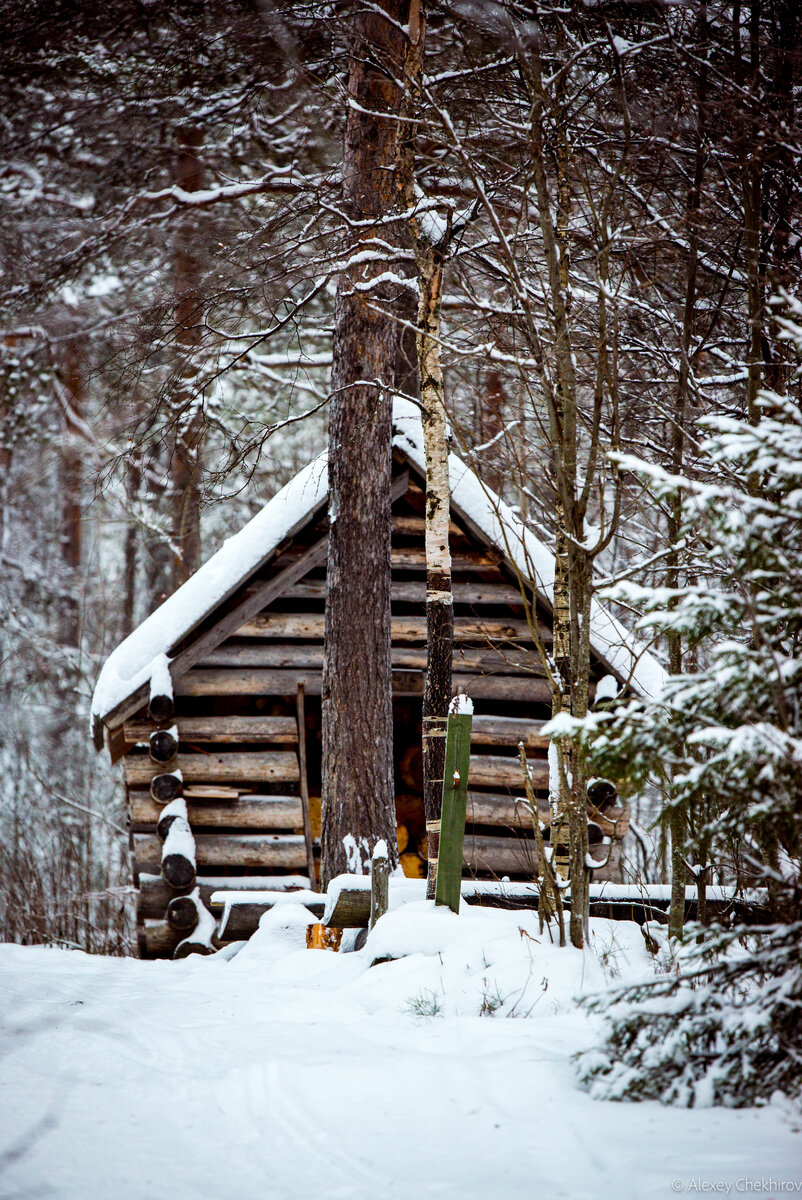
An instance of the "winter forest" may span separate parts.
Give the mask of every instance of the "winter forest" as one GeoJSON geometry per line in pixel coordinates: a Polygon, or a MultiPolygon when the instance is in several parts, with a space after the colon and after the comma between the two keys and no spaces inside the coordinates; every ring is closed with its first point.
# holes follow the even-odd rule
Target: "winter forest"
{"type": "Polygon", "coordinates": [[[663,1197],[674,1191],[802,1191],[802,14],[794,0],[107,0],[3,0],[0,114],[0,978],[4,1108],[0,1194],[70,1197],[374,1197],[663,1197]]]}

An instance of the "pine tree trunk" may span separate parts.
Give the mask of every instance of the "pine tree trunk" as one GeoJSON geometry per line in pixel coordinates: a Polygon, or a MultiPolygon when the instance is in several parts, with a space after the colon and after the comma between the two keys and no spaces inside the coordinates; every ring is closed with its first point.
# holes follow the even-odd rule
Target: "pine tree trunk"
{"type": "MultiPolygon", "coordinates": [[[[336,301],[329,444],[330,523],[328,559],[323,692],[322,886],[341,872],[368,873],[374,845],[382,838],[387,842],[391,869],[397,865],[393,782],[391,658],[390,654],[391,438],[392,393],[398,346],[397,326],[392,317],[375,310],[386,300],[381,287],[369,292],[354,290],[382,272],[387,263],[375,262],[355,264],[341,275],[336,301]]],[[[404,38],[397,26],[403,22],[403,4],[388,0],[382,5],[389,21],[377,10],[358,12],[352,20],[348,93],[352,100],[347,115],[343,164],[344,205],[350,219],[363,223],[387,215],[393,208],[397,121],[382,115],[399,111],[400,91],[395,81],[403,58],[404,38]]],[[[374,239],[389,240],[388,231],[363,224],[352,255],[374,239]]]]}
{"type": "MultiPolygon", "coordinates": [[[[187,385],[177,390],[174,400],[175,439],[171,467],[172,483],[173,543],[172,584],[174,590],[181,586],[200,566],[201,451],[203,434],[203,416],[196,411],[192,382],[196,369],[192,356],[200,341],[199,323],[201,319],[200,286],[201,267],[197,218],[190,214],[181,219],[175,247],[175,268],[177,341],[185,356],[179,370],[187,385]]],[[[179,144],[176,162],[176,184],[186,192],[202,189],[205,174],[198,154],[203,141],[201,131],[193,127],[182,127],[179,131],[179,144]]]]}
{"type": "Polygon", "coordinates": [[[78,646],[81,632],[80,605],[77,589],[80,585],[80,573],[83,549],[82,524],[82,457],[77,445],[76,423],[83,419],[84,397],[81,361],[78,346],[71,342],[67,348],[63,370],[65,406],[65,431],[62,461],[62,557],[68,573],[67,584],[62,600],[62,641],[64,645],[78,646]]]}

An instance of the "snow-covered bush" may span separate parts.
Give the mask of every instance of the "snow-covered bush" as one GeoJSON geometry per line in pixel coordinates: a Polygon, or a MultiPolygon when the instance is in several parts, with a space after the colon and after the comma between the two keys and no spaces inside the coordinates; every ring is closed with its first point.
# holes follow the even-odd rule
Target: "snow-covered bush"
{"type": "MultiPolygon", "coordinates": [[[[657,632],[680,631],[685,646],[699,646],[699,669],[669,679],[659,703],[638,699],[592,716],[581,725],[595,769],[635,788],[657,775],[670,782],[670,805],[681,810],[688,833],[686,862],[709,864],[719,878],[765,890],[771,924],[746,928],[716,924],[688,929],[675,971],[593,1003],[607,1020],[606,1046],[580,1058],[581,1076],[597,1097],[656,1098],[672,1103],[748,1105],[779,1091],[802,1098],[802,410],[790,395],[763,394],[761,418],[754,426],[725,417],[707,421],[710,484],[675,478],[646,463],[630,461],[662,499],[682,491],[686,544],[697,548],[697,569],[679,589],[618,588],[646,612],[640,626],[657,632]]],[[[792,318],[782,320],[786,336],[802,359],[802,306],[787,300],[792,318]]]]}

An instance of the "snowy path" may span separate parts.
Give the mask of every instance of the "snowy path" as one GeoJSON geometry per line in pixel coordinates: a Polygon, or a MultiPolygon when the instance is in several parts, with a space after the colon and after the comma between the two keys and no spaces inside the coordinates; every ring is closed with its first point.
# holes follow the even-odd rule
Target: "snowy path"
{"type": "Polygon", "coordinates": [[[7,1153],[0,1175],[0,1196],[49,1196],[73,1200],[370,1200],[383,1195],[400,1198],[638,1200],[676,1195],[675,1179],[692,1195],[697,1181],[731,1183],[731,1194],[747,1194],[742,1180],[802,1181],[802,1136],[788,1113],[774,1106],[756,1111],[678,1111],[653,1104],[620,1105],[595,1103],[574,1087],[569,1056],[593,1035],[568,998],[599,970],[574,953],[537,947],[537,960],[521,975],[521,937],[505,913],[507,940],[484,931],[479,962],[476,943],[460,944],[441,956],[412,958],[367,969],[363,957],[297,949],[290,927],[281,953],[250,948],[231,961],[190,959],[178,964],[99,959],[64,951],[0,946],[2,1017],[0,1150],[7,1153]],[[408,998],[446,991],[443,1014],[422,1021],[404,1010],[408,998]],[[474,1016],[482,997],[498,989],[506,1004],[494,1018],[474,1016]],[[530,1019],[504,1019],[524,987],[523,1012],[534,1006],[530,1019]]]}

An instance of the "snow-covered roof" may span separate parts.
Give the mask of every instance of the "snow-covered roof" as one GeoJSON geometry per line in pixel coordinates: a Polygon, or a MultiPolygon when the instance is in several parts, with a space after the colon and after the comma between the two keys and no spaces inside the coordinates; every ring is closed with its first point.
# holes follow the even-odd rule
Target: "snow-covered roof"
{"type": "MultiPolygon", "coordinates": [[[[226,540],[220,549],[184,584],[119,645],[106,660],[96,684],[91,707],[93,723],[102,720],[150,680],[177,645],[266,561],[275,548],[305,522],[326,498],[328,488],[327,455],[325,450],[303,469],[236,534],[226,540]]],[[[452,452],[448,458],[453,511],[499,549],[525,579],[535,580],[539,594],[551,605],[553,596],[554,558],[551,552],[502,500],[483,483],[468,465],[452,452]]],[[[664,669],[611,614],[594,601],[591,612],[591,643],[594,650],[618,676],[649,696],[656,696],[662,688],[664,669]]],[[[393,415],[394,445],[425,475],[423,433],[418,409],[410,402],[396,398],[393,415]]]]}
{"type": "Polygon", "coordinates": [[[104,664],[96,684],[91,705],[92,719],[103,718],[151,679],[168,654],[215,608],[226,599],[263,564],[276,547],[325,500],[328,488],[327,454],[325,450],[305,467],[236,534],[225,540],[221,548],[114,650],[104,664]]]}

